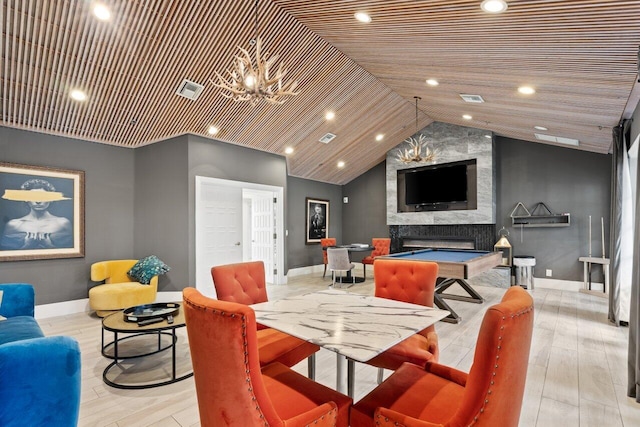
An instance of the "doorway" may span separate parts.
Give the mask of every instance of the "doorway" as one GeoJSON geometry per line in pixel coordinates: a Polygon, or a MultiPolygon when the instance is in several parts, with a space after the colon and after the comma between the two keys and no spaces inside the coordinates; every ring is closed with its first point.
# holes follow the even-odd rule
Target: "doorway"
{"type": "Polygon", "coordinates": [[[210,272],[211,267],[225,264],[259,260],[264,262],[267,283],[274,284],[284,283],[284,225],[283,188],[259,184],[196,176],[195,215],[196,267],[196,288],[205,295],[215,297],[215,291],[210,272]]]}

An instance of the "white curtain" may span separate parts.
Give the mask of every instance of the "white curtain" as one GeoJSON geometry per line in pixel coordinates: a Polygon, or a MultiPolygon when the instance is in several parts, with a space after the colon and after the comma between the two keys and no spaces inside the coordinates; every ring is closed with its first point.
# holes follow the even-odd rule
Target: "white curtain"
{"type": "Polygon", "coordinates": [[[632,281],[634,232],[636,196],[635,188],[637,169],[638,145],[638,138],[623,157],[622,174],[622,205],[621,218],[620,249],[620,262],[618,282],[618,304],[614,309],[619,322],[629,322],[630,314],[631,284],[632,281]]]}

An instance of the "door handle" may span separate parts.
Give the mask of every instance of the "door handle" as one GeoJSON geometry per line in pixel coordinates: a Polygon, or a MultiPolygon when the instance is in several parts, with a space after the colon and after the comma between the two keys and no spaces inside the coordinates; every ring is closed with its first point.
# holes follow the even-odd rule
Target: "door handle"
{"type": "Polygon", "coordinates": [[[240,246],[241,244],[242,243],[239,242],[235,243],[235,246],[240,246]]]}

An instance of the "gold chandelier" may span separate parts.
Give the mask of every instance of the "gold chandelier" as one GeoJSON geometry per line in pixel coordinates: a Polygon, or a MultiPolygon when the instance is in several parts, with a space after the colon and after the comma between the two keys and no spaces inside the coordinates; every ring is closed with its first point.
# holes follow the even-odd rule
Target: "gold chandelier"
{"type": "Polygon", "coordinates": [[[251,40],[255,47],[255,63],[248,50],[238,47],[241,53],[235,56],[231,69],[226,71],[227,79],[216,71],[218,82],[211,82],[216,86],[226,91],[220,93],[225,97],[237,102],[248,101],[254,106],[261,101],[279,105],[285,102],[287,96],[296,96],[300,92],[294,92],[299,82],[295,81],[283,82],[284,76],[288,73],[282,62],[272,75],[272,67],[279,58],[278,54],[268,59],[268,53],[262,53],[262,42],[258,34],[258,0],[255,1],[255,40],[251,40]]]}
{"type": "MultiPolygon", "coordinates": [[[[435,161],[437,151],[429,147],[427,138],[421,133],[418,138],[410,137],[402,141],[409,145],[409,148],[401,149],[403,148],[398,149],[397,156],[398,161],[406,164],[415,162],[418,163],[426,163],[435,161]]],[[[418,102],[421,98],[417,96],[414,96],[415,102],[415,121],[416,133],[418,133],[418,102]]]]}

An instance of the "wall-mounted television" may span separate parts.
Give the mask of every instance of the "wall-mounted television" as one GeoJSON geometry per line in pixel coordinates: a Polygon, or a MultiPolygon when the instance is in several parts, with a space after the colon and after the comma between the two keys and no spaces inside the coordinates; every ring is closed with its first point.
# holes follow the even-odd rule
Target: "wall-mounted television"
{"type": "Polygon", "coordinates": [[[464,210],[477,209],[477,163],[475,159],[432,165],[421,167],[401,170],[397,170],[398,212],[436,211],[449,210],[464,210]]]}

